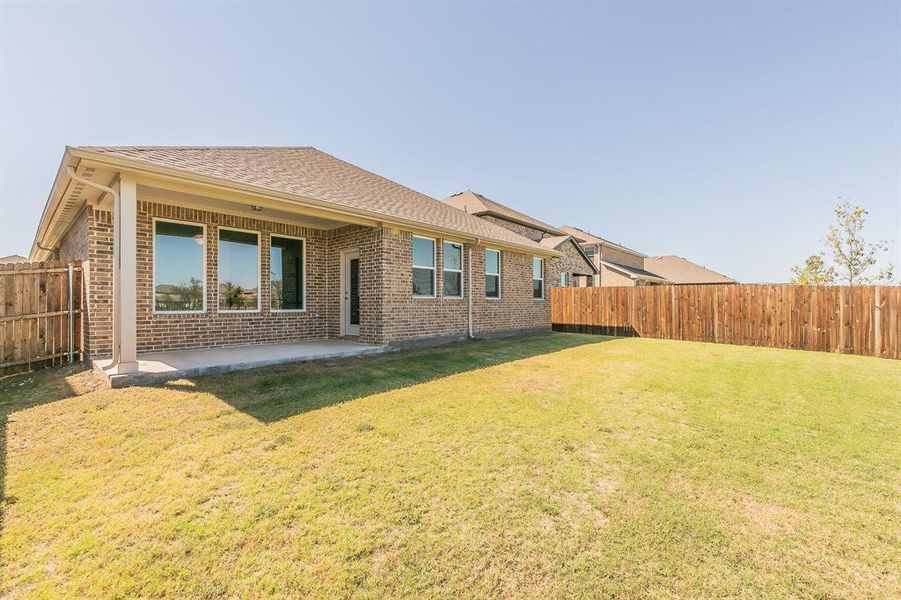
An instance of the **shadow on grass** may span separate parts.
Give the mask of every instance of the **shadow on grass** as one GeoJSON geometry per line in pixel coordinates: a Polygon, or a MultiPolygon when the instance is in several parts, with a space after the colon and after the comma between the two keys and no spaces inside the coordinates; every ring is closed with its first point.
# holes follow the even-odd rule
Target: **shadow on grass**
{"type": "Polygon", "coordinates": [[[236,372],[213,377],[161,384],[163,388],[209,393],[262,422],[271,422],[365,396],[392,390],[467,371],[483,368],[588,344],[604,342],[614,338],[574,334],[554,333],[499,339],[459,342],[443,346],[393,352],[369,356],[312,362],[236,372]]]}
{"type": "Polygon", "coordinates": [[[72,397],[100,387],[100,381],[93,376],[89,367],[83,364],[44,369],[36,372],[21,373],[0,378],[0,449],[2,453],[0,457],[0,533],[3,529],[6,507],[15,503],[17,499],[6,494],[5,481],[6,477],[8,445],[7,440],[7,426],[11,415],[20,411],[72,397]]]}

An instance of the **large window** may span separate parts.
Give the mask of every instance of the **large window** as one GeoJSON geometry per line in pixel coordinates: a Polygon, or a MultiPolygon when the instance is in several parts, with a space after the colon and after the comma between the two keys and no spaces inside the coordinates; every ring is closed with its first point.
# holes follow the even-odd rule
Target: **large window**
{"type": "Polygon", "coordinates": [[[532,280],[533,294],[533,298],[538,299],[544,299],[544,259],[540,258],[533,258],[533,276],[532,280]]]}
{"type": "Polygon", "coordinates": [[[463,296],[463,280],[462,276],[463,268],[463,250],[462,245],[449,242],[443,242],[443,296],[453,298],[459,298],[463,296]]]}
{"type": "Polygon", "coordinates": [[[413,295],[421,297],[433,297],[435,294],[435,240],[416,236],[413,236],[412,252],[413,256],[413,272],[412,270],[413,295]]]}
{"type": "Polygon", "coordinates": [[[204,312],[204,228],[200,225],[158,220],[154,222],[154,312],[204,312]]]}
{"type": "Polygon", "coordinates": [[[259,235],[255,233],[225,229],[219,229],[218,273],[219,311],[259,311],[259,235]]]}
{"type": "Polygon", "coordinates": [[[271,236],[270,255],[270,310],[301,310],[305,309],[304,298],[304,242],[300,239],[271,236]]]}
{"type": "Polygon", "coordinates": [[[486,249],[485,254],[485,294],[486,298],[500,298],[501,256],[500,252],[495,250],[486,249]]]}

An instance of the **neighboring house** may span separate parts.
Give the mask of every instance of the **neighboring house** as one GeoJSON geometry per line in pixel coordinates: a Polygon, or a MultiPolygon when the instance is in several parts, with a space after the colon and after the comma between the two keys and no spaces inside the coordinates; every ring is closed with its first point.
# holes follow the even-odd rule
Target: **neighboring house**
{"type": "Polygon", "coordinates": [[[573,236],[539,220],[494,201],[474,192],[467,190],[443,199],[442,202],[512,231],[535,242],[548,249],[560,252],[561,256],[551,259],[548,271],[548,287],[590,287],[598,270],[573,236]]]}
{"type": "Polygon", "coordinates": [[[6,264],[21,263],[28,262],[28,258],[20,255],[7,255],[9,256],[0,257],[0,264],[6,264]]]}
{"type": "Polygon", "coordinates": [[[654,272],[647,270],[644,262],[647,256],[641,253],[599,237],[580,229],[570,226],[563,226],[559,229],[570,235],[577,240],[587,255],[598,269],[595,281],[595,286],[624,286],[661,285],[669,283],[665,278],[654,272]]]}
{"type": "Polygon", "coordinates": [[[567,256],[554,242],[541,243],[485,218],[477,217],[312,148],[188,147],[67,147],[34,238],[30,260],[79,259],[86,262],[85,347],[91,357],[113,356],[112,374],[136,371],[138,353],[347,337],[371,344],[396,345],[424,339],[457,339],[550,328],[550,306],[544,289],[548,274],[547,261],[567,256]]]}
{"type": "Polygon", "coordinates": [[[665,278],[671,283],[677,285],[693,284],[698,285],[732,284],[737,283],[734,279],[713,271],[679,256],[667,255],[668,256],[646,257],[644,261],[645,269],[665,278]]]}

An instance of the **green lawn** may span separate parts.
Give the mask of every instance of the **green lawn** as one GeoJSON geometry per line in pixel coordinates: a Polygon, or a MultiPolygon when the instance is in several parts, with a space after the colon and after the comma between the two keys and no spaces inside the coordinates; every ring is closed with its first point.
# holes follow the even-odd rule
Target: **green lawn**
{"type": "Polygon", "coordinates": [[[243,372],[155,387],[91,391],[91,375],[69,370],[0,380],[0,418],[5,418],[4,493],[0,556],[3,572],[0,596],[349,596],[603,596],[900,597],[901,586],[901,362],[860,357],[694,343],[554,334],[243,372]]]}

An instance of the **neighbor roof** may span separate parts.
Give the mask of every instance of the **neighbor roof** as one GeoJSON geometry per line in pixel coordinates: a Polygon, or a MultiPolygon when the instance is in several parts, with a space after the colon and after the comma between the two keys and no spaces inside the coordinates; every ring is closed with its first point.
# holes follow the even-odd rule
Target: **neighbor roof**
{"type": "Polygon", "coordinates": [[[0,264],[7,264],[28,262],[27,258],[23,256],[14,254],[15,255],[11,255],[0,257],[0,264]]]}
{"type": "Polygon", "coordinates": [[[647,257],[644,261],[645,267],[677,284],[722,284],[737,283],[734,279],[721,274],[676,255],[665,255],[667,256],[647,257]]]}
{"type": "Polygon", "coordinates": [[[564,233],[555,227],[490,199],[469,189],[455,194],[441,201],[473,215],[490,215],[543,231],[555,235],[560,235],[564,233]]]}
{"type": "Polygon", "coordinates": [[[590,267],[592,272],[596,273],[598,270],[591,259],[586,254],[577,241],[570,235],[563,235],[561,236],[556,236],[546,237],[540,240],[539,244],[544,247],[551,249],[558,250],[564,243],[571,243],[576,249],[590,267]]]}
{"type": "Polygon", "coordinates": [[[633,279],[637,279],[651,281],[655,281],[661,283],[670,283],[666,278],[662,277],[658,274],[653,273],[644,269],[633,267],[610,261],[602,260],[601,264],[605,266],[621,273],[633,279]]]}
{"type": "Polygon", "coordinates": [[[615,248],[642,258],[646,257],[646,255],[637,251],[592,234],[581,229],[572,226],[564,225],[559,229],[571,235],[582,244],[597,244],[615,248]]]}
{"type": "Polygon", "coordinates": [[[261,193],[268,191],[335,205],[348,213],[396,225],[420,226],[429,230],[450,230],[473,237],[533,251],[542,249],[537,243],[497,225],[476,217],[380,176],[311,147],[216,147],[88,146],[67,149],[67,153],[77,158],[106,162],[117,167],[180,172],[210,183],[226,182],[253,188],[261,193]]]}

